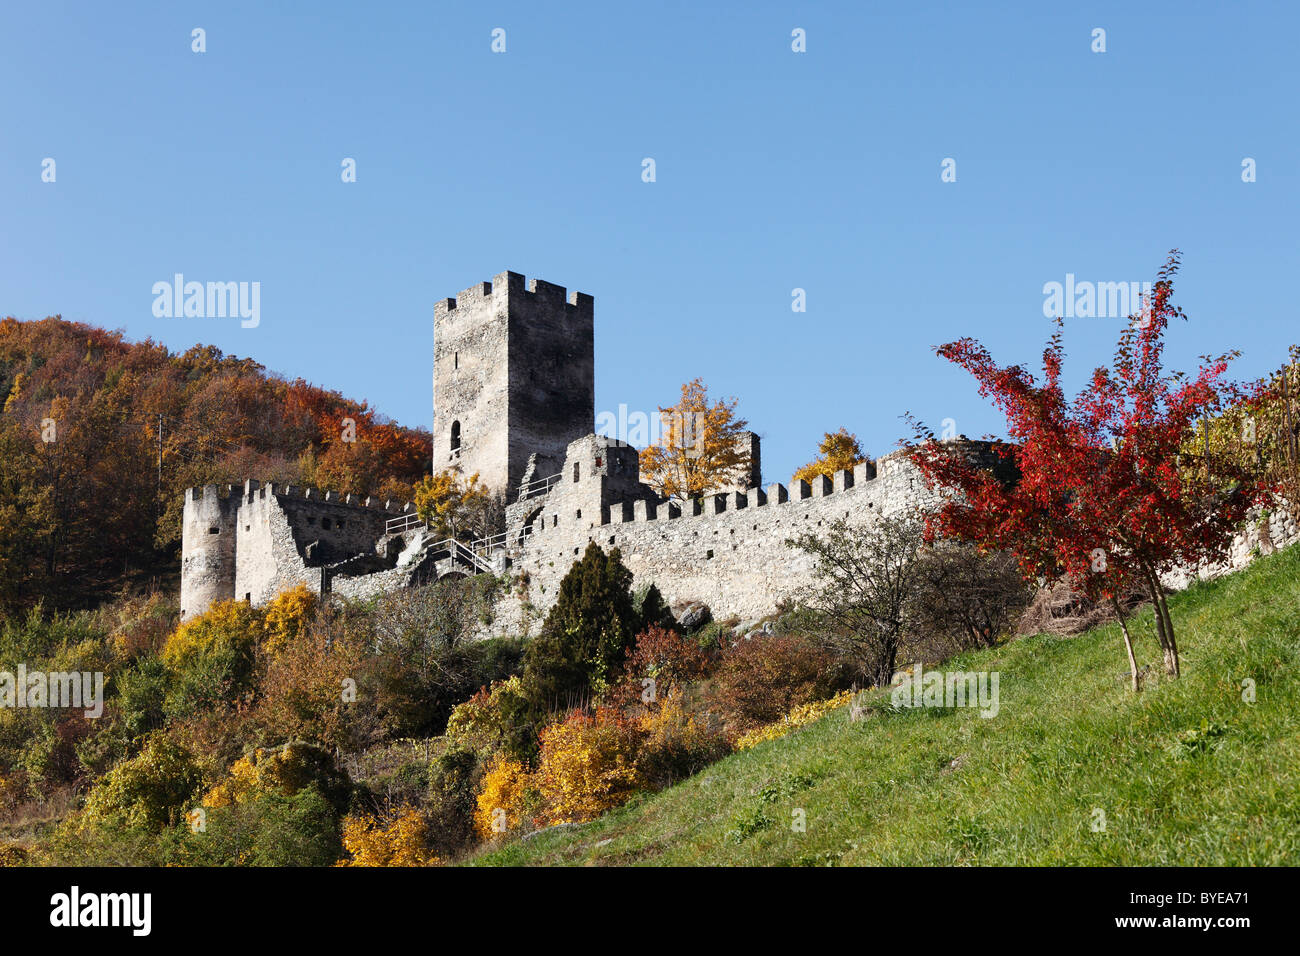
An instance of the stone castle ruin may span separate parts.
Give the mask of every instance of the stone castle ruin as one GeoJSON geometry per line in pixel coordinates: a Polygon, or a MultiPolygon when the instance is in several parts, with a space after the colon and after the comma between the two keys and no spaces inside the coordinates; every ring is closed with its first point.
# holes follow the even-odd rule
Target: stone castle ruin
{"type": "MultiPolygon", "coordinates": [[[[434,305],[434,470],[457,466],[507,497],[505,532],[478,541],[437,540],[410,505],[249,480],[242,486],[190,488],[184,503],[181,598],[182,618],[194,617],[218,600],[243,599],[258,605],[300,582],[315,591],[357,598],[444,578],[487,573],[510,576],[516,584],[497,603],[491,633],[520,633],[554,601],[562,578],[590,541],[620,550],[638,585],[654,582],[672,606],[703,601],[718,618],[756,619],[771,613],[810,579],[811,558],[786,545],[786,539],[844,517],[857,522],[904,509],[933,507],[936,497],[901,451],[818,480],[760,486],[758,435],[743,436],[750,467],[727,489],[687,502],[667,501],[640,480],[638,450],[625,442],[594,434],[594,302],[591,296],[507,271],[434,305]]],[[[991,468],[999,462],[991,444],[958,439],[952,447],[991,468]]]]}

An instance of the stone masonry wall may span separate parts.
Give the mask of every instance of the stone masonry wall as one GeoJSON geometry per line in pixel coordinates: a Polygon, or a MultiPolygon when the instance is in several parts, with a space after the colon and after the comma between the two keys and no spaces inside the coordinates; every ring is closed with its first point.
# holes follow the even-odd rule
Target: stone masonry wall
{"type": "MultiPolygon", "coordinates": [[[[201,613],[216,601],[240,598],[259,606],[282,591],[301,583],[319,593],[323,567],[356,555],[374,553],[388,519],[404,513],[410,506],[307,488],[258,484],[250,479],[241,489],[209,486],[187,492],[183,521],[181,606],[183,620],[201,613]]],[[[354,591],[349,578],[333,577],[330,590],[354,591]]]]}
{"type": "MultiPolygon", "coordinates": [[[[591,540],[607,550],[616,547],[634,576],[634,587],[653,582],[671,605],[703,600],[717,618],[754,619],[771,613],[811,581],[813,558],[785,544],[786,540],[844,518],[857,524],[906,510],[933,508],[939,497],[900,451],[827,478],[714,495],[683,506],[646,500],[608,503],[593,513],[594,495],[562,479],[533,524],[535,528],[514,557],[513,573],[525,576],[523,594],[513,593],[499,603],[490,633],[520,633],[545,614],[554,600],[560,581],[591,540]]],[[[992,466],[998,459],[988,444],[969,442],[966,452],[992,466]]],[[[571,456],[582,443],[573,443],[571,456]]]]}
{"type": "Polygon", "coordinates": [[[489,283],[480,283],[434,305],[434,466],[438,471],[457,464],[467,475],[477,472],[492,491],[514,490],[523,476],[530,456],[535,454],[538,479],[558,472],[567,444],[590,431],[594,412],[594,298],[538,279],[528,281],[518,273],[502,272],[489,283]],[[454,450],[453,428],[458,428],[460,447],[454,450]]]}
{"type": "Polygon", "coordinates": [[[1198,579],[1210,579],[1245,567],[1258,557],[1270,554],[1300,542],[1300,530],[1284,501],[1278,501],[1273,507],[1254,509],[1246,527],[1234,537],[1228,557],[1225,561],[1196,568],[1179,569],[1163,577],[1162,584],[1179,591],[1198,579]]]}

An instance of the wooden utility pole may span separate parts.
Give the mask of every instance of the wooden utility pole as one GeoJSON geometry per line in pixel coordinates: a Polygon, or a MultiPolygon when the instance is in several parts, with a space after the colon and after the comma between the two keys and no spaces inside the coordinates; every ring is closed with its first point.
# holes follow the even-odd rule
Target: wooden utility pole
{"type": "Polygon", "coordinates": [[[155,505],[156,520],[160,520],[162,508],[161,499],[161,489],[163,446],[163,416],[160,412],[158,416],[157,431],[157,467],[155,505]]]}

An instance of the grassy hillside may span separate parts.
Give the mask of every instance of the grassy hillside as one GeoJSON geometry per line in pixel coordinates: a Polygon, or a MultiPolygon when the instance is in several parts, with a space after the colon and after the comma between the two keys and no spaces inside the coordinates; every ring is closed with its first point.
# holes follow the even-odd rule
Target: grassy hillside
{"type": "MultiPolygon", "coordinates": [[[[955,659],[942,669],[1000,672],[1000,713],[988,720],[972,709],[890,711],[875,707],[854,723],[845,708],[788,737],[727,758],[674,788],[639,800],[584,826],[557,829],[480,854],[477,865],[619,864],[714,865],[1024,864],[1037,865],[1261,865],[1300,862],[1300,550],[1294,547],[1235,575],[1194,587],[1170,601],[1184,656],[1184,677],[1172,682],[1149,671],[1143,693],[1135,698],[1125,685],[1118,627],[1106,626],[1074,638],[1039,636],[955,659]],[[806,833],[792,832],[795,808],[806,812],[806,833]],[[1242,681],[1255,680],[1256,701],[1242,701],[1242,681]],[[1106,831],[1093,833],[1094,808],[1105,812],[1106,831]]],[[[1158,661],[1150,611],[1137,617],[1140,661],[1158,661]]]]}

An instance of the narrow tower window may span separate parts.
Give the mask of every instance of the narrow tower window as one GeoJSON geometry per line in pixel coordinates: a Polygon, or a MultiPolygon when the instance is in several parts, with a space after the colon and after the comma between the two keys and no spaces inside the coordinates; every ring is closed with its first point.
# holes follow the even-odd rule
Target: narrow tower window
{"type": "Polygon", "coordinates": [[[454,457],[459,452],[461,445],[461,427],[459,421],[453,421],[451,428],[450,449],[454,457]]]}

